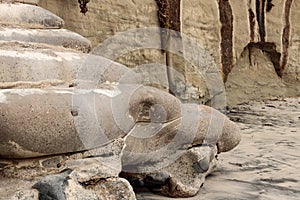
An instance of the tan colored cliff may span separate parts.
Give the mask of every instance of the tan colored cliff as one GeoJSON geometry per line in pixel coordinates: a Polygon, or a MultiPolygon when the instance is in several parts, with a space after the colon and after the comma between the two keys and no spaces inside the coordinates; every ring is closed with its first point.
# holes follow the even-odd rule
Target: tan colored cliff
{"type": "MultiPolygon", "coordinates": [[[[85,16],[81,14],[77,1],[40,0],[39,5],[50,10],[65,20],[67,28],[81,34],[91,40],[95,47],[107,39],[117,34],[134,28],[157,27],[162,26],[158,16],[158,11],[164,11],[159,8],[157,2],[168,4],[171,9],[177,8],[180,12],[179,19],[173,19],[180,22],[178,29],[189,38],[193,38],[213,57],[214,61],[226,83],[227,103],[234,104],[254,98],[268,98],[274,96],[299,96],[300,73],[299,64],[299,43],[300,27],[297,23],[300,14],[298,1],[282,0],[273,1],[274,6],[267,12],[267,5],[263,8],[263,12],[258,10],[254,0],[228,1],[219,0],[214,1],[196,0],[174,1],[163,0],[159,1],[152,0],[134,1],[125,0],[117,1],[106,0],[108,1],[92,0],[88,3],[88,11],[85,16]],[[258,15],[263,17],[258,20],[258,15]]],[[[155,62],[174,66],[175,71],[184,75],[184,80],[190,84],[187,98],[202,103],[209,103],[211,91],[207,85],[212,83],[207,82],[201,71],[205,66],[193,66],[177,56],[171,55],[169,61],[166,58],[166,54],[158,50],[142,49],[116,59],[120,62],[128,66],[132,67],[155,62]]],[[[177,16],[167,12],[171,17],[177,16]]],[[[174,78],[173,82],[179,81],[174,78]]]]}

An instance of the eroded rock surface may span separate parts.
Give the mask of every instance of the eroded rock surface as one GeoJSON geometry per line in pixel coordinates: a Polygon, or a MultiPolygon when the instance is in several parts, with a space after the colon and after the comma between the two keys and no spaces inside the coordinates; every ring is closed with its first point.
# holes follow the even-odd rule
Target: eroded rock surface
{"type": "MultiPolygon", "coordinates": [[[[202,188],[199,192],[197,196],[190,198],[178,198],[181,200],[218,199],[252,199],[256,198],[261,199],[279,200],[284,199],[298,200],[300,197],[300,174],[299,169],[300,161],[299,157],[300,143],[299,129],[300,125],[300,97],[296,98],[276,98],[265,100],[246,103],[229,107],[229,117],[236,122],[242,133],[243,138],[238,147],[228,153],[223,154],[219,157],[221,161],[221,167],[215,170],[206,180],[202,188]]],[[[145,192],[137,194],[137,199],[144,200],[168,200],[168,197],[162,197],[153,193],[145,192]]]]}
{"type": "Polygon", "coordinates": [[[186,197],[195,195],[203,183],[206,176],[214,169],[217,154],[233,149],[240,141],[241,137],[236,125],[220,112],[210,107],[194,104],[185,104],[172,95],[159,89],[143,85],[143,75],[122,65],[100,56],[86,54],[90,49],[89,41],[72,32],[61,29],[64,21],[49,11],[33,5],[31,1],[21,4],[14,1],[14,4],[2,3],[0,7],[3,11],[0,15],[0,22],[4,27],[0,31],[0,56],[2,63],[0,70],[1,81],[0,86],[0,157],[1,193],[5,199],[37,198],[70,199],[136,199],[133,189],[127,180],[119,177],[121,171],[130,180],[138,175],[141,182],[147,182],[144,177],[151,177],[154,185],[159,185],[162,194],[174,197],[186,197]],[[6,15],[8,11],[12,13],[11,19],[6,15]],[[13,183],[18,187],[12,188],[9,183],[13,183]]]}
{"type": "MultiPolygon", "coordinates": [[[[79,19],[76,17],[79,11],[77,2],[71,1],[67,3],[57,0],[50,1],[40,0],[39,5],[50,10],[63,18],[66,22],[67,28],[83,35],[91,40],[94,46],[119,33],[135,28],[158,27],[164,24],[163,28],[174,28],[172,24],[160,23],[160,19],[167,21],[168,17],[175,15],[172,10],[166,8],[173,8],[181,13],[173,20],[178,23],[175,30],[195,39],[213,57],[218,70],[224,74],[224,80],[228,80],[228,88],[232,86],[228,95],[229,99],[239,99],[241,95],[245,96],[240,102],[244,101],[254,93],[243,94],[249,83],[235,83],[243,81],[245,75],[250,82],[260,81],[260,74],[270,81],[276,82],[280,91],[287,96],[296,96],[300,94],[297,90],[299,84],[299,41],[300,29],[297,23],[299,16],[299,2],[290,0],[272,1],[273,6],[267,9],[267,1],[262,0],[218,1],[192,0],[178,1],[173,6],[167,5],[173,1],[165,0],[151,0],[135,1],[123,0],[116,2],[96,0],[89,2],[89,11],[86,16],[79,19]],[[245,53],[248,49],[248,44],[258,44],[262,43],[258,51],[264,59],[259,62],[264,68],[257,68],[255,63],[245,58],[245,53]],[[271,43],[273,47],[272,52],[277,54],[278,63],[268,61],[274,59],[266,49],[271,43]],[[250,69],[256,74],[249,73],[244,71],[245,67],[250,69]],[[269,69],[267,77],[264,69],[267,65],[269,69]],[[84,22],[86,29],[80,28],[84,22]],[[165,6],[158,7],[157,2],[165,6]],[[294,91],[284,92],[291,89],[294,91]],[[160,14],[165,9],[165,13],[160,14]],[[239,75],[238,71],[244,75],[239,75]]],[[[122,56],[116,60],[129,67],[151,63],[158,63],[171,66],[184,76],[184,80],[190,84],[188,88],[189,100],[196,100],[202,103],[209,103],[209,96],[210,92],[205,77],[202,77],[196,67],[187,63],[183,60],[184,56],[176,56],[151,49],[141,49],[122,56]]],[[[259,98],[281,96],[276,92],[272,94],[273,86],[269,87],[264,85],[264,90],[260,90],[262,86],[256,86],[255,95],[259,98]]],[[[250,50],[250,60],[255,60],[254,56],[257,52],[256,48],[250,50]]],[[[232,105],[238,102],[229,100],[229,104],[232,105]]],[[[184,42],[177,47],[184,49],[184,42]]],[[[197,66],[201,68],[206,66],[197,66]]]]}
{"type": "Polygon", "coordinates": [[[3,25],[16,27],[31,28],[56,28],[54,29],[60,28],[64,25],[64,21],[59,17],[50,12],[49,11],[37,6],[30,5],[24,4],[5,4],[5,3],[0,5],[0,12],[1,24],[3,25]]]}

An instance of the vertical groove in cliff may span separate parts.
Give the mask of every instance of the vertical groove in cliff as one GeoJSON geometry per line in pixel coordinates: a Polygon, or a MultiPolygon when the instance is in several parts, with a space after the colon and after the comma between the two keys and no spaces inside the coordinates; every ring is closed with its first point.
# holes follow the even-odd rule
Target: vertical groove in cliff
{"type": "Polygon", "coordinates": [[[250,32],[250,42],[254,42],[255,36],[255,15],[251,7],[252,1],[253,0],[248,0],[248,10],[249,24],[250,28],[249,26],[250,32]]]}
{"type": "Polygon", "coordinates": [[[167,31],[168,29],[173,30],[179,32],[181,31],[181,24],[180,17],[181,9],[180,11],[181,0],[156,0],[156,3],[158,7],[158,21],[161,28],[165,29],[166,30],[161,30],[161,43],[162,49],[166,50],[170,41],[170,33],[167,31]]]}
{"type": "Polygon", "coordinates": [[[265,42],[265,1],[267,0],[256,0],[256,16],[258,24],[259,30],[260,40],[261,42],[265,42]]]}
{"type": "Polygon", "coordinates": [[[281,77],[283,72],[285,69],[288,59],[288,51],[290,43],[290,35],[291,29],[290,20],[291,6],[293,2],[293,0],[287,0],[285,1],[284,12],[284,21],[285,23],[282,34],[282,55],[280,65],[280,77],[281,77]]]}
{"type": "MultiPolygon", "coordinates": [[[[169,87],[169,91],[172,95],[175,88],[175,81],[171,72],[171,56],[169,52],[168,51],[170,44],[171,40],[170,35],[170,31],[168,30],[173,30],[179,32],[181,31],[181,15],[180,17],[181,11],[180,7],[181,5],[181,0],[155,0],[158,7],[158,18],[159,24],[161,28],[164,28],[164,30],[161,30],[161,45],[162,51],[165,55],[165,59],[167,75],[168,79],[169,87]]],[[[177,37],[181,37],[180,33],[177,37]]]]}
{"type": "Polygon", "coordinates": [[[223,79],[225,83],[227,80],[228,74],[231,72],[233,64],[233,16],[231,6],[228,0],[219,0],[219,14],[221,25],[221,45],[220,43],[221,51],[221,61],[222,63],[223,79]]]}
{"type": "MultiPolygon", "coordinates": [[[[170,29],[169,28],[169,11],[168,0],[156,0],[156,3],[158,7],[157,15],[158,17],[159,26],[162,28],[170,29]]],[[[162,29],[161,32],[161,38],[160,36],[161,42],[161,48],[163,52],[165,52],[164,49],[166,49],[166,38],[164,36],[166,35],[162,29]]]]}

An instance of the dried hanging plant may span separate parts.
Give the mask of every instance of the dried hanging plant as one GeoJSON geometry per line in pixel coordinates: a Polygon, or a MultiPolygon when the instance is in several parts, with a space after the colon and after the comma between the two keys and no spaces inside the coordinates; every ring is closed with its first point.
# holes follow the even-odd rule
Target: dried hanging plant
{"type": "Polygon", "coordinates": [[[87,3],[90,1],[88,0],[78,0],[78,2],[80,5],[79,6],[81,10],[80,12],[84,14],[85,15],[88,10],[87,5],[87,3]]]}
{"type": "Polygon", "coordinates": [[[267,0],[267,4],[266,9],[267,13],[268,11],[269,13],[274,5],[272,2],[272,0],[267,0]]]}

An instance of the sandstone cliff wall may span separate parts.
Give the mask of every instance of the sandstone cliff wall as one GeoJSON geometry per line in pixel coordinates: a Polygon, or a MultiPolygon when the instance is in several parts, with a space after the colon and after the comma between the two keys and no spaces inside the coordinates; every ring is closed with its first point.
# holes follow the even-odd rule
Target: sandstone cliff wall
{"type": "MultiPolygon", "coordinates": [[[[217,67],[221,73],[223,81],[226,81],[227,103],[236,104],[254,98],[268,98],[274,96],[299,96],[300,75],[299,44],[300,27],[297,22],[300,16],[299,2],[292,0],[232,0],[228,1],[222,0],[211,1],[199,0],[172,1],[166,0],[150,0],[136,1],[122,0],[118,1],[106,0],[91,0],[88,4],[88,11],[85,16],[80,11],[77,0],[40,0],[39,5],[53,12],[65,20],[65,27],[83,35],[92,41],[94,47],[116,34],[133,28],[158,27],[166,27],[179,31],[196,40],[212,56],[217,67]]],[[[207,87],[207,82],[200,72],[205,66],[194,66],[177,56],[167,54],[158,50],[148,49],[142,49],[120,57],[116,60],[130,67],[155,62],[173,66],[176,71],[184,75],[183,81],[189,83],[188,97],[186,99],[203,103],[207,103],[210,99],[209,95],[210,91],[207,87]]],[[[174,82],[179,81],[174,78],[174,82]]]]}

